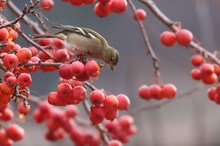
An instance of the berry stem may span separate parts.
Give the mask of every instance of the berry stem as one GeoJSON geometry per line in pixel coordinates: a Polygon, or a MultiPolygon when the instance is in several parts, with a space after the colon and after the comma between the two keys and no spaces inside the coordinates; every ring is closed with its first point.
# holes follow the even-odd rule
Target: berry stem
{"type": "MultiPolygon", "coordinates": [[[[138,19],[137,18],[137,22],[140,29],[142,33],[146,47],[147,47],[148,55],[149,53],[152,59],[153,63],[153,65],[155,70],[155,74],[157,83],[160,83],[160,71],[159,60],[155,53],[151,44],[146,30],[142,21],[138,19]]],[[[130,7],[134,15],[135,15],[136,9],[136,8],[132,1],[131,0],[127,0],[128,4],[130,7]]]]}

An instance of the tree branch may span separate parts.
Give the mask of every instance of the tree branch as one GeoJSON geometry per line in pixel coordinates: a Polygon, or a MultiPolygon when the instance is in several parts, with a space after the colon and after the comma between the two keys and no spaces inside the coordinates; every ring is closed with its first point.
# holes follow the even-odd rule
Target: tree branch
{"type": "MultiPolygon", "coordinates": [[[[178,23],[171,20],[158,8],[153,0],[138,0],[148,7],[155,16],[164,24],[173,31],[175,32],[179,30],[179,26],[178,26],[179,24],[178,23]]],[[[205,58],[209,59],[220,66],[220,60],[214,55],[204,48],[199,45],[194,41],[192,41],[188,47],[192,48],[194,50],[199,53],[201,53],[205,58]]]]}

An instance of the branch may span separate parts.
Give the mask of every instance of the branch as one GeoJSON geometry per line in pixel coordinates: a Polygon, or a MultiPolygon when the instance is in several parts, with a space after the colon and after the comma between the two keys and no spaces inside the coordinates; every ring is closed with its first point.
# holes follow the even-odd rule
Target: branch
{"type": "MultiPolygon", "coordinates": [[[[157,81],[158,84],[160,81],[160,73],[159,60],[154,51],[151,44],[146,30],[142,21],[138,19],[137,18],[137,22],[140,29],[142,33],[144,41],[148,51],[148,55],[149,53],[151,57],[153,62],[153,65],[155,69],[155,74],[157,81]]],[[[131,8],[134,15],[136,14],[136,8],[132,1],[131,0],[127,0],[128,3],[130,7],[131,8]]]]}
{"type": "MultiPolygon", "coordinates": [[[[42,34],[44,33],[39,27],[38,23],[37,23],[33,21],[28,17],[26,15],[22,17],[23,18],[19,20],[21,20],[30,27],[33,31],[37,33],[42,34]]],[[[16,15],[19,17],[22,16],[23,12],[10,0],[8,0],[7,5],[10,10],[16,15]]],[[[34,3],[39,3],[39,0],[38,0],[34,3]]]]}
{"type": "Polygon", "coordinates": [[[15,27],[14,29],[29,43],[35,47],[40,50],[52,59],[55,59],[52,55],[45,50],[47,47],[48,49],[48,46],[44,47],[41,46],[32,40],[20,29],[15,27]]]}
{"type": "MultiPolygon", "coordinates": [[[[179,28],[176,22],[173,21],[168,18],[156,5],[153,0],[138,0],[148,7],[155,16],[164,24],[173,31],[175,32],[179,30],[179,28]]],[[[209,59],[214,62],[220,66],[220,60],[214,55],[208,51],[204,48],[199,45],[194,41],[192,41],[189,46],[191,48],[197,52],[202,54],[204,57],[209,59]]]]}

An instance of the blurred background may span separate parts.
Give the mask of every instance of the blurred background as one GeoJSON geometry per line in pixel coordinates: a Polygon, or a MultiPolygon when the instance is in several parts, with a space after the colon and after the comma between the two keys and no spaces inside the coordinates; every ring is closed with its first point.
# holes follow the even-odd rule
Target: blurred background
{"type": "MultiPolygon", "coordinates": [[[[187,96],[177,98],[161,107],[155,109],[142,111],[133,115],[138,129],[137,133],[131,139],[127,146],[220,146],[220,141],[219,137],[220,131],[220,107],[208,99],[207,94],[207,89],[212,86],[201,85],[200,82],[192,80],[190,73],[193,68],[191,64],[191,56],[195,53],[190,50],[176,45],[171,48],[164,47],[159,40],[160,34],[167,29],[158,19],[154,17],[150,11],[142,4],[138,1],[134,0],[136,7],[145,9],[148,15],[144,23],[146,29],[155,52],[160,60],[161,79],[165,83],[172,83],[176,85],[179,94],[187,92],[195,87],[200,86],[200,89],[187,96]]],[[[155,83],[154,70],[150,56],[147,55],[147,50],[140,31],[137,24],[133,19],[133,15],[129,6],[126,12],[120,15],[112,14],[105,18],[97,17],[93,12],[93,5],[88,6],[74,7],[59,0],[55,0],[55,5],[50,12],[44,13],[50,22],[86,27],[94,29],[105,37],[111,45],[118,49],[120,53],[120,60],[113,73],[106,64],[102,69],[99,79],[92,83],[98,88],[104,89],[112,93],[117,94],[123,93],[128,95],[131,101],[130,111],[142,106],[150,106],[160,103],[157,101],[145,101],[139,98],[137,93],[138,87],[144,84],[150,85],[155,83]]],[[[220,11],[220,0],[154,0],[159,8],[169,17],[173,20],[182,22],[182,27],[191,30],[195,37],[202,42],[203,46],[212,52],[219,51],[220,41],[220,21],[219,17],[220,11]]],[[[54,143],[45,141],[43,134],[46,128],[44,124],[38,125],[32,120],[31,116],[26,118],[26,123],[19,123],[25,128],[26,134],[24,141],[15,143],[14,146],[57,146],[62,145],[69,146],[73,145],[68,138],[54,143]]],[[[58,72],[46,73],[38,71],[32,75],[33,81],[31,86],[31,90],[38,94],[46,96],[48,92],[56,90],[58,78],[58,72]]],[[[29,0],[18,1],[12,0],[21,9],[29,0]]],[[[3,12],[10,21],[16,17],[8,10],[3,12]]],[[[21,39],[17,41],[23,46],[27,46],[26,42],[21,39]]],[[[27,30],[23,23],[22,28],[27,33],[32,33],[27,30]]],[[[84,113],[82,108],[80,112],[84,113]]]]}

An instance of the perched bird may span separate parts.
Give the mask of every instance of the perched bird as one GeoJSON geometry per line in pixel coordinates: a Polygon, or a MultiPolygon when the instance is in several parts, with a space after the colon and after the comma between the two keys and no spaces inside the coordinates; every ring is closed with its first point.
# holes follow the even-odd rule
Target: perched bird
{"type": "Polygon", "coordinates": [[[33,39],[44,38],[57,38],[63,40],[64,42],[65,47],[75,54],[77,55],[82,54],[86,54],[90,56],[88,57],[100,59],[110,65],[111,70],[113,70],[114,64],[115,66],[118,62],[119,56],[119,52],[108,44],[108,43],[103,36],[93,30],[87,28],[83,28],[67,25],[55,25],[51,27],[53,27],[57,29],[59,29],[59,31],[54,33],[48,34],[41,34],[31,35],[33,39]]]}

